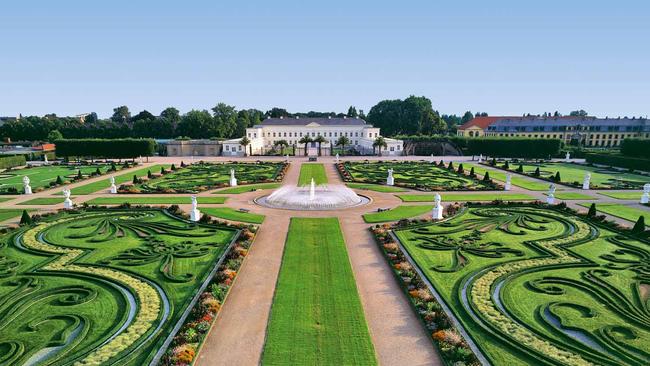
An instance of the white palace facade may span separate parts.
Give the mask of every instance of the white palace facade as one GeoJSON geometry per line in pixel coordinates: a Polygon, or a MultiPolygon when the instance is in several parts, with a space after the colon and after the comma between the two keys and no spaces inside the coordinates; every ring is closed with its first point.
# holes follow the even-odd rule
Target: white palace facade
{"type": "MultiPolygon", "coordinates": [[[[257,155],[262,155],[272,150],[280,140],[285,140],[290,147],[295,146],[297,155],[304,154],[304,145],[299,142],[303,137],[308,136],[313,139],[321,135],[326,141],[321,146],[322,155],[329,155],[339,138],[343,136],[347,137],[351,144],[345,147],[354,149],[363,155],[373,154],[373,143],[380,134],[380,129],[376,128],[359,118],[336,117],[316,118],[303,117],[287,118],[279,118],[267,118],[258,125],[246,129],[246,136],[251,143],[246,148],[240,144],[241,138],[222,141],[223,147],[222,155],[227,156],[242,156],[247,149],[248,154],[257,155]]],[[[387,146],[382,148],[382,155],[391,156],[403,155],[403,141],[394,139],[385,138],[387,146]]],[[[318,143],[312,143],[308,148],[317,148],[318,143]]]]}

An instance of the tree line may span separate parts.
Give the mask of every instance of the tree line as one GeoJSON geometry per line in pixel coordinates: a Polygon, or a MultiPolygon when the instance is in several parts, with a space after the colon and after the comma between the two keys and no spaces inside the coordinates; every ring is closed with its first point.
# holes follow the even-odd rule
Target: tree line
{"type": "MultiPolygon", "coordinates": [[[[99,119],[96,113],[90,113],[83,119],[75,117],[60,117],[54,114],[49,114],[42,116],[28,116],[15,120],[8,121],[0,127],[0,136],[16,141],[53,141],[57,139],[104,138],[112,139],[121,138],[150,138],[167,139],[180,137],[199,138],[235,138],[244,136],[246,128],[259,124],[264,118],[321,117],[359,117],[380,128],[384,136],[391,136],[399,134],[414,135],[424,135],[454,133],[457,126],[474,118],[474,114],[468,111],[462,116],[440,114],[432,108],[432,102],[426,97],[411,96],[403,100],[383,100],[373,107],[368,115],[351,105],[345,113],[308,111],[292,113],[283,108],[276,107],[264,112],[254,108],[237,110],[235,106],[219,103],[209,110],[195,109],[183,114],[173,107],[166,108],[157,115],[145,110],[133,115],[127,106],[119,106],[113,109],[113,113],[109,119],[99,119]]],[[[487,114],[476,113],[477,116],[487,114]]]]}

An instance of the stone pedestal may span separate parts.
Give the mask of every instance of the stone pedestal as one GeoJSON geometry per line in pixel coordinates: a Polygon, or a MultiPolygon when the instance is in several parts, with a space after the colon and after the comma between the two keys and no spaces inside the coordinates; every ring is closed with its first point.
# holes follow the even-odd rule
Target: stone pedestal
{"type": "Polygon", "coordinates": [[[443,218],[443,206],[439,203],[433,207],[432,212],[432,219],[437,220],[442,220],[443,218]]]}
{"type": "Polygon", "coordinates": [[[641,198],[640,201],[641,204],[648,204],[650,201],[650,194],[646,192],[645,194],[644,192],[641,198]]]}
{"type": "Polygon", "coordinates": [[[64,209],[72,209],[73,207],[73,203],[70,198],[66,198],[64,201],[64,209]]]}
{"type": "Polygon", "coordinates": [[[113,183],[110,187],[110,193],[113,194],[117,194],[117,186],[114,184],[113,183]]]}
{"type": "Polygon", "coordinates": [[[33,194],[31,186],[27,185],[25,186],[24,187],[24,194],[29,195],[33,194]]]}
{"type": "Polygon", "coordinates": [[[582,189],[585,190],[589,190],[590,188],[590,180],[591,176],[589,173],[585,175],[583,182],[582,189]]]}
{"type": "Polygon", "coordinates": [[[504,190],[507,191],[511,190],[511,174],[506,174],[506,181],[504,186],[504,190]]]}
{"type": "Polygon", "coordinates": [[[552,194],[548,194],[546,202],[548,202],[546,203],[551,205],[556,203],[555,202],[554,194],[550,193],[552,194]]]}
{"type": "Polygon", "coordinates": [[[237,186],[237,179],[233,177],[231,177],[229,183],[230,186],[232,187],[237,186]]]}

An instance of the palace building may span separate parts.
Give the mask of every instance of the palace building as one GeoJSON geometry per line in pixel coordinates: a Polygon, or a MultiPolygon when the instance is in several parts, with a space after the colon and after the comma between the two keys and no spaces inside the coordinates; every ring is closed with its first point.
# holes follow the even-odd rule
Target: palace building
{"type": "Polygon", "coordinates": [[[624,138],[650,138],[650,121],[644,118],[605,118],[570,116],[556,117],[545,117],[531,116],[529,117],[477,117],[460,126],[457,131],[457,136],[470,137],[521,137],[559,139],[568,144],[578,142],[584,146],[601,147],[618,147],[624,138]]]}
{"type": "MultiPolygon", "coordinates": [[[[244,155],[245,148],[249,155],[263,155],[274,149],[279,141],[283,140],[287,142],[289,147],[295,146],[297,155],[304,155],[304,145],[299,142],[303,137],[308,136],[313,140],[321,135],[325,140],[321,145],[321,155],[330,155],[338,139],[344,136],[351,142],[346,148],[353,149],[364,155],[373,154],[373,143],[380,134],[380,129],[367,124],[365,120],[358,118],[337,117],[315,118],[305,117],[281,118],[267,118],[258,125],[246,129],[246,136],[250,142],[249,146],[245,147],[240,144],[241,138],[223,141],[223,156],[235,156],[244,155]]],[[[403,141],[394,139],[385,138],[387,146],[382,148],[382,155],[397,156],[403,153],[403,141]]],[[[318,143],[309,143],[308,150],[318,148],[318,143]]]]}

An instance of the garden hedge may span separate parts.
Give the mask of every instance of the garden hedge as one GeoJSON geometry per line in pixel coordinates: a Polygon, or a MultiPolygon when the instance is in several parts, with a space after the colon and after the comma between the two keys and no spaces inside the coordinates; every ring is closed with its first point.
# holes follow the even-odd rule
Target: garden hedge
{"type": "Polygon", "coordinates": [[[645,158],[650,159],[650,139],[640,139],[636,138],[634,139],[624,139],[621,144],[621,153],[626,156],[630,157],[645,158]]]}
{"type": "Polygon", "coordinates": [[[142,156],[152,156],[155,151],[155,141],[152,139],[138,139],[127,138],[123,139],[63,139],[55,141],[57,155],[67,158],[72,157],[114,158],[134,158],[142,156]]]}
{"type": "Polygon", "coordinates": [[[586,161],[589,163],[599,164],[623,168],[631,169],[635,170],[650,171],[650,159],[645,159],[621,155],[622,154],[597,154],[594,153],[590,154],[586,154],[586,161]]]}
{"type": "Polygon", "coordinates": [[[558,155],[562,144],[561,140],[557,139],[512,138],[479,138],[475,139],[469,139],[467,153],[473,155],[477,155],[481,154],[494,157],[517,158],[546,158],[558,155]]]}
{"type": "Polygon", "coordinates": [[[26,161],[25,156],[21,155],[16,155],[18,156],[6,156],[0,157],[0,169],[3,169],[10,168],[18,166],[22,166],[26,164],[26,161]]]}

